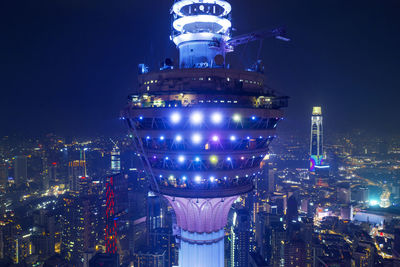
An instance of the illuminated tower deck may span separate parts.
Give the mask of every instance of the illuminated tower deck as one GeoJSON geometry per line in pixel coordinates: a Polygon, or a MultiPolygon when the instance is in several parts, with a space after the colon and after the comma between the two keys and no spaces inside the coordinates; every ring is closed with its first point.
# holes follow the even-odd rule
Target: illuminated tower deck
{"type": "MultiPolygon", "coordinates": [[[[231,24],[230,17],[231,6],[228,2],[220,0],[183,0],[173,3],[173,31],[171,38],[179,49],[180,59],[177,68],[169,60],[160,71],[148,72],[147,66],[141,65],[138,92],[129,97],[130,101],[123,114],[131,130],[134,145],[143,162],[150,181],[152,191],[165,197],[174,209],[180,231],[179,267],[224,267],[224,229],[232,203],[241,195],[253,191],[253,179],[261,172],[260,163],[267,154],[269,145],[275,135],[276,126],[283,116],[281,108],[287,106],[287,97],[278,95],[266,86],[265,76],[261,72],[229,69],[225,61],[225,54],[233,51],[234,46],[258,38],[256,35],[242,36],[238,39],[231,38],[230,33],[231,24]]],[[[269,34],[278,38],[280,31],[269,34]]]]}

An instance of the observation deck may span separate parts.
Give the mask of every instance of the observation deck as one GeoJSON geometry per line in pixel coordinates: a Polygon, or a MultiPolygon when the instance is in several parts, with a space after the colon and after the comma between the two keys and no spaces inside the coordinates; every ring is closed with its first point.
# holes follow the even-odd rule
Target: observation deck
{"type": "Polygon", "coordinates": [[[268,146],[274,138],[277,125],[283,116],[282,108],[287,106],[287,97],[278,95],[276,92],[265,86],[265,77],[259,73],[247,71],[224,69],[170,69],[139,75],[137,93],[130,95],[128,104],[122,115],[133,130],[135,142],[141,152],[148,172],[152,174],[151,189],[164,195],[179,197],[195,197],[202,198],[225,197],[243,194],[252,190],[254,177],[261,174],[260,166],[268,152],[268,146]]]}

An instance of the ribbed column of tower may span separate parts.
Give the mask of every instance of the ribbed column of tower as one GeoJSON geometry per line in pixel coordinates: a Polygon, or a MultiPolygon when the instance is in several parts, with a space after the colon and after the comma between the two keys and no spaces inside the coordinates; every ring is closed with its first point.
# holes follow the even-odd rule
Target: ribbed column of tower
{"type": "Polygon", "coordinates": [[[177,223],[181,230],[180,241],[179,262],[179,266],[204,267],[209,266],[220,267],[224,267],[224,237],[225,233],[224,228],[227,222],[228,214],[232,204],[237,198],[237,196],[222,198],[199,199],[165,196],[175,211],[177,223]]]}

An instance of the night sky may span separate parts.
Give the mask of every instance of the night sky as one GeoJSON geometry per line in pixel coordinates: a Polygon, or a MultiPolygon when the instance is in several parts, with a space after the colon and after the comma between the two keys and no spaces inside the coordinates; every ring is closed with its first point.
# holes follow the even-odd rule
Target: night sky
{"type": "MultiPolygon", "coordinates": [[[[85,136],[96,134],[125,133],[125,128],[117,118],[128,94],[136,88],[137,64],[143,62],[155,66],[166,57],[176,58],[177,51],[173,43],[169,41],[171,0],[121,0],[115,1],[83,0],[19,1],[1,1],[0,8],[0,89],[0,135],[20,134],[29,135],[52,133],[67,135],[85,136]]],[[[311,0],[307,1],[281,0],[232,0],[234,35],[242,34],[253,30],[285,26],[292,41],[287,43],[273,39],[264,40],[262,54],[269,82],[269,86],[291,97],[286,119],[281,128],[305,131],[309,129],[311,109],[313,105],[322,105],[325,118],[325,129],[331,131],[350,131],[355,128],[379,134],[400,132],[400,97],[400,1],[396,0],[311,0]]],[[[244,65],[255,61],[258,44],[254,43],[244,51],[241,47],[237,52],[245,56],[244,65]]]]}

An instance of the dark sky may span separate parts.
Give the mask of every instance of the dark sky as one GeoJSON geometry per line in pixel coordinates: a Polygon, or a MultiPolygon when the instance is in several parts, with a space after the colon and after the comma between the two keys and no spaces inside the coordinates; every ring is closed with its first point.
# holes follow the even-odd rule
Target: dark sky
{"type": "MultiPolygon", "coordinates": [[[[170,24],[169,10],[173,0],[123,0],[113,1],[91,0],[53,0],[21,1],[15,0],[0,2],[0,126],[0,134],[39,134],[53,132],[60,134],[83,135],[124,131],[124,127],[117,118],[128,94],[136,85],[137,64],[144,61],[154,64],[166,57],[176,57],[177,50],[169,40],[170,24]]],[[[312,105],[322,105],[327,129],[334,131],[350,130],[358,128],[377,133],[400,133],[400,127],[400,36],[400,0],[310,0],[306,1],[282,0],[232,0],[234,35],[258,29],[285,26],[292,41],[287,43],[272,39],[265,41],[262,53],[270,86],[290,96],[290,105],[283,128],[290,129],[308,130],[310,113],[312,105]]],[[[257,43],[247,49],[244,55],[250,56],[246,63],[255,61],[257,43]]]]}

